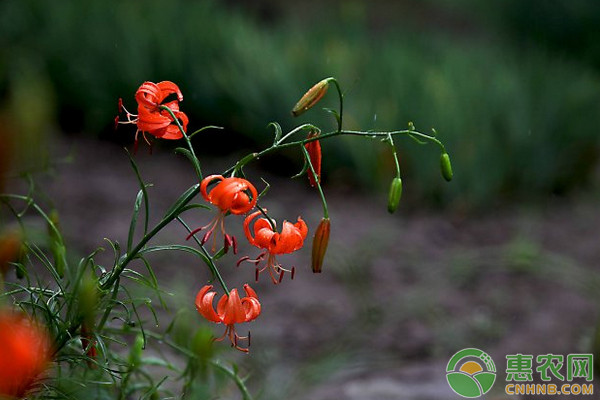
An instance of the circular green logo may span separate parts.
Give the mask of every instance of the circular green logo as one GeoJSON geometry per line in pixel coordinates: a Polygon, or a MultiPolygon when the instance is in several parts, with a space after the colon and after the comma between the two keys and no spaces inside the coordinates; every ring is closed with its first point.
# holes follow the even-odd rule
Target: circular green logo
{"type": "Polygon", "coordinates": [[[470,398],[480,397],[490,391],[496,379],[496,370],[494,362],[488,354],[478,349],[472,348],[468,348],[459,351],[451,357],[448,363],[446,371],[446,377],[449,385],[454,392],[463,397],[470,398]]]}

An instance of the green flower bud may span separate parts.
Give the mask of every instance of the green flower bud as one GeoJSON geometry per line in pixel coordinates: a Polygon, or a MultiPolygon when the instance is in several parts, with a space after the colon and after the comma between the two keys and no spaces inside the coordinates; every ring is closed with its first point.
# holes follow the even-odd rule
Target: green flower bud
{"type": "Polygon", "coordinates": [[[402,182],[401,178],[397,177],[392,180],[390,187],[388,200],[388,204],[387,208],[389,213],[394,213],[398,207],[402,194],[402,182]]]}
{"type": "Polygon", "coordinates": [[[448,154],[449,153],[443,152],[440,159],[441,169],[442,175],[447,182],[451,181],[453,177],[453,173],[450,158],[448,154]]]}
{"type": "Polygon", "coordinates": [[[129,358],[129,362],[131,366],[135,368],[139,366],[141,361],[142,354],[144,347],[144,339],[142,335],[138,334],[135,339],[130,351],[129,358]]]}
{"type": "Polygon", "coordinates": [[[329,86],[329,78],[322,80],[314,85],[312,88],[307,91],[297,103],[292,110],[292,115],[296,117],[300,115],[306,111],[314,106],[326,93],[329,86]]]}
{"type": "Polygon", "coordinates": [[[99,295],[96,277],[90,273],[85,273],[81,280],[78,292],[78,310],[83,322],[82,323],[86,325],[88,329],[93,330],[95,323],[95,316],[97,309],[99,299],[99,295]]]}

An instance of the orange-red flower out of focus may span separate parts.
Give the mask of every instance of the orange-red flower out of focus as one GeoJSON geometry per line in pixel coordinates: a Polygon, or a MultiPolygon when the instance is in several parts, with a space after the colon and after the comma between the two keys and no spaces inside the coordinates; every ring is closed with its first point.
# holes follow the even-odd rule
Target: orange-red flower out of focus
{"type": "MultiPolygon", "coordinates": [[[[235,254],[237,252],[237,243],[235,237],[226,233],[224,225],[224,219],[228,212],[235,215],[245,214],[253,209],[256,204],[258,196],[256,189],[250,182],[244,179],[233,177],[225,178],[220,175],[212,175],[203,179],[200,186],[200,191],[204,199],[219,208],[217,216],[208,224],[191,232],[188,236],[188,239],[201,230],[208,229],[201,240],[202,245],[209,240],[215,229],[219,226],[224,239],[224,247],[226,252],[232,246],[235,254]],[[212,189],[208,190],[208,185],[215,181],[219,181],[212,189]]],[[[213,253],[216,249],[216,236],[213,236],[213,253]]]]}
{"type": "Polygon", "coordinates": [[[11,230],[4,233],[0,234],[0,275],[5,276],[11,266],[10,263],[17,261],[21,253],[22,241],[21,234],[15,230],[11,230]]]}
{"type": "Polygon", "coordinates": [[[50,341],[46,330],[22,314],[4,310],[0,310],[0,398],[22,398],[31,389],[42,373],[49,365],[52,351],[50,341]]]}
{"type": "Polygon", "coordinates": [[[224,294],[218,302],[216,310],[213,305],[213,300],[217,292],[210,290],[214,287],[211,285],[204,286],[197,294],[195,302],[197,310],[203,317],[212,322],[225,324],[226,328],[225,333],[220,337],[214,340],[220,341],[227,337],[230,339],[232,346],[241,351],[247,352],[250,345],[250,333],[246,336],[239,336],[235,330],[235,324],[238,323],[250,322],[259,316],[261,311],[261,306],[256,293],[248,284],[244,284],[244,290],[247,297],[240,298],[237,289],[232,289],[228,295],[224,294]],[[237,342],[241,339],[248,339],[248,347],[241,347],[237,342]]]}
{"type": "Polygon", "coordinates": [[[179,102],[183,100],[183,96],[179,88],[175,83],[168,81],[164,81],[157,83],[149,82],[145,82],[140,86],[136,92],[135,97],[138,104],[138,114],[133,114],[124,108],[121,99],[119,99],[119,111],[124,110],[126,114],[127,121],[120,121],[118,116],[114,122],[125,124],[136,124],[138,129],[136,136],[136,144],[137,142],[137,133],[142,132],[144,139],[148,142],[145,133],[148,133],[160,139],[177,140],[183,137],[181,130],[169,112],[161,107],[167,107],[172,111],[184,131],[187,131],[187,127],[189,120],[185,113],[179,110],[179,102]],[[168,97],[173,95],[177,96],[175,100],[166,101],[168,97]]]}
{"type": "MultiPolygon", "coordinates": [[[[321,146],[319,140],[315,140],[305,144],[305,147],[309,155],[310,162],[314,169],[317,178],[316,181],[314,175],[310,167],[307,172],[309,180],[311,186],[314,187],[321,181],[321,146]]],[[[319,132],[311,132],[306,139],[310,139],[319,136],[319,132]]]]}
{"type": "Polygon", "coordinates": [[[257,264],[256,275],[258,281],[258,275],[266,269],[269,269],[269,274],[274,284],[281,282],[285,271],[291,272],[293,280],[295,269],[293,266],[291,270],[283,268],[277,261],[275,256],[278,254],[285,254],[294,252],[302,247],[308,232],[308,227],[300,216],[295,224],[284,220],[281,233],[277,232],[266,218],[261,218],[256,221],[251,230],[251,224],[256,217],[262,213],[258,211],[245,218],[244,227],[245,234],[250,244],[265,250],[255,259],[250,261],[249,257],[242,257],[238,262],[239,266],[241,262],[248,261],[257,264]],[[259,269],[258,265],[267,257],[266,265],[259,269]],[[275,274],[278,274],[277,279],[275,274]]]}

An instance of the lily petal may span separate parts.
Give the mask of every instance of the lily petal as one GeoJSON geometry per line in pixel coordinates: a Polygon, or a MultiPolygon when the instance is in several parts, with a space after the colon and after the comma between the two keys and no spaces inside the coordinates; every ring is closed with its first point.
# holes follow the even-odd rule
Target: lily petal
{"type": "Polygon", "coordinates": [[[220,317],[215,312],[213,305],[213,300],[217,292],[209,291],[214,287],[211,285],[206,285],[197,293],[195,304],[198,311],[202,316],[208,320],[216,323],[220,323],[221,321],[220,317]]]}

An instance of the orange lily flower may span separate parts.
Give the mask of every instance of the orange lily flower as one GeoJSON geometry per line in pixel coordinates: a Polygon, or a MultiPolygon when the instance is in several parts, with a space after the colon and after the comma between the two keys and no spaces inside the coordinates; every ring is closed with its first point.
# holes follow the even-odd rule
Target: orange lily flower
{"type": "MultiPolygon", "coordinates": [[[[305,147],[309,155],[311,165],[312,165],[317,176],[317,180],[315,182],[315,178],[310,168],[308,169],[307,173],[311,187],[315,187],[321,180],[321,146],[319,140],[315,140],[305,144],[305,147]]],[[[308,134],[308,139],[319,136],[319,132],[312,132],[308,134]]]]}
{"type": "Polygon", "coordinates": [[[182,138],[184,136],[168,111],[160,108],[162,106],[168,107],[173,113],[186,132],[189,120],[185,113],[179,111],[179,102],[183,100],[183,96],[179,88],[175,83],[168,81],[164,81],[156,84],[152,82],[145,82],[140,86],[136,92],[135,97],[138,104],[138,114],[132,114],[123,106],[121,98],[119,101],[119,111],[124,110],[126,114],[127,121],[119,121],[118,115],[115,121],[116,125],[121,124],[136,124],[138,129],[135,140],[137,146],[137,138],[140,131],[148,144],[149,142],[144,133],[148,133],[160,139],[175,140],[182,138]],[[177,99],[166,102],[165,101],[170,95],[176,95],[177,99]]]}
{"type": "MultiPolygon", "coordinates": [[[[225,178],[220,175],[212,175],[203,179],[200,186],[200,191],[205,200],[218,207],[219,211],[216,217],[208,224],[191,232],[186,239],[188,239],[198,232],[204,229],[208,229],[201,240],[201,245],[209,240],[215,229],[219,226],[223,236],[225,252],[228,252],[229,247],[233,247],[234,254],[237,254],[237,242],[235,237],[226,233],[224,225],[224,218],[229,213],[236,215],[244,214],[250,211],[256,204],[258,194],[255,187],[248,181],[244,179],[235,177],[225,178]],[[217,180],[220,181],[211,190],[207,191],[208,185],[217,180]]],[[[216,248],[216,236],[213,236],[213,246],[212,251],[214,252],[216,248]]]]}
{"type": "Polygon", "coordinates": [[[226,324],[226,329],[223,335],[214,341],[220,341],[227,337],[230,339],[232,346],[241,351],[248,352],[250,344],[250,333],[246,336],[239,336],[235,330],[235,324],[240,323],[249,322],[258,317],[261,312],[261,306],[256,293],[248,284],[244,284],[244,290],[247,296],[240,299],[237,289],[232,289],[229,294],[224,294],[218,302],[216,312],[212,303],[217,292],[211,291],[213,285],[205,285],[197,294],[195,302],[197,310],[203,317],[212,322],[226,324]],[[237,343],[241,339],[248,339],[248,347],[244,348],[237,343]]]}
{"type": "Polygon", "coordinates": [[[268,268],[271,279],[276,284],[281,282],[286,271],[291,273],[291,279],[293,279],[295,271],[295,267],[288,269],[283,268],[277,261],[275,256],[278,254],[284,254],[291,253],[301,248],[308,233],[308,229],[306,224],[300,216],[295,224],[284,221],[281,233],[276,232],[267,219],[263,218],[258,219],[253,225],[254,236],[252,235],[250,226],[252,222],[262,211],[258,211],[245,218],[244,227],[245,234],[250,244],[254,246],[265,250],[254,260],[250,260],[248,256],[243,257],[237,262],[238,267],[244,261],[256,263],[256,281],[261,272],[268,268]],[[266,265],[261,268],[257,265],[267,258],[266,265]],[[278,278],[273,274],[279,274],[278,278]]]}
{"type": "Polygon", "coordinates": [[[9,311],[0,311],[0,398],[22,398],[33,386],[50,362],[51,354],[51,344],[46,330],[21,314],[9,311]]]}

